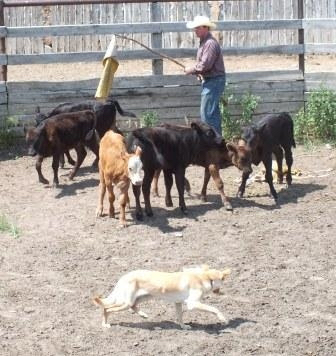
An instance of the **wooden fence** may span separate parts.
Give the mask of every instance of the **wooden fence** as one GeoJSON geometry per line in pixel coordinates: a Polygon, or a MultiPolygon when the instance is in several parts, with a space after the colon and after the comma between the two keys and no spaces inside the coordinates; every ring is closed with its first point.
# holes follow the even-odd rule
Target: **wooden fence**
{"type": "MultiPolygon", "coordinates": [[[[151,3],[112,3],[42,6],[6,7],[4,15],[4,26],[11,27],[46,26],[64,25],[142,23],[151,22],[151,3]]],[[[197,13],[206,14],[216,21],[253,20],[257,21],[298,19],[298,0],[233,0],[231,1],[192,1],[166,2],[158,4],[161,22],[181,22],[189,20],[197,13]]],[[[48,36],[36,38],[7,38],[7,54],[27,54],[94,51],[104,50],[111,39],[108,34],[87,34],[89,35],[65,36],[48,36]]],[[[219,32],[217,35],[223,47],[239,46],[250,47],[263,45],[292,44],[297,42],[297,31],[293,29],[274,29],[269,29],[249,31],[245,29],[219,32]]],[[[304,17],[316,19],[336,17],[336,0],[303,0],[304,17]]],[[[194,48],[197,44],[197,39],[190,33],[171,32],[163,34],[163,48],[194,48]]],[[[313,43],[331,43],[336,35],[336,29],[325,29],[313,28],[306,32],[306,42],[313,43]]],[[[150,36],[145,33],[137,33],[135,38],[146,44],[150,44],[150,36]]],[[[127,50],[136,48],[133,43],[121,40],[119,44],[122,49],[127,50]]]]}
{"type": "MultiPolygon", "coordinates": [[[[272,53],[277,54],[293,54],[299,57],[297,71],[282,71],[239,73],[227,73],[228,89],[238,97],[249,92],[261,97],[256,116],[272,112],[288,111],[295,114],[304,104],[307,90],[322,82],[331,86],[336,76],[321,74],[320,80],[315,76],[309,76],[309,82],[305,81],[307,77],[304,68],[304,55],[312,53],[336,53],[336,43],[306,43],[304,34],[311,30],[333,31],[336,27],[336,19],[316,19],[302,18],[303,0],[297,0],[299,18],[280,20],[251,20],[217,21],[219,33],[232,33],[236,31],[253,32],[287,30],[295,32],[297,41],[290,44],[283,43],[266,45],[262,43],[252,47],[231,45],[223,48],[223,55],[242,55],[272,53]]],[[[170,121],[179,122],[184,121],[184,117],[192,118],[199,117],[200,85],[194,77],[162,75],[159,57],[148,51],[136,47],[124,50],[119,45],[118,59],[134,60],[149,59],[153,60],[153,71],[155,75],[138,77],[115,78],[113,85],[113,96],[119,100],[122,105],[140,115],[146,111],[156,111],[162,121],[170,121]]],[[[160,48],[165,34],[182,34],[189,37],[192,33],[186,29],[185,21],[154,22],[160,15],[162,0],[151,4],[151,22],[139,22],[103,24],[30,26],[26,27],[0,27],[0,38],[5,39],[50,38],[86,36],[110,36],[114,34],[125,34],[129,36],[147,35],[151,42],[150,47],[159,49],[163,53],[175,58],[195,57],[197,44],[190,48],[160,48]]],[[[61,102],[82,100],[93,98],[99,79],[88,80],[72,82],[12,82],[4,81],[0,83],[0,114],[2,119],[8,116],[17,116],[21,124],[31,122],[36,105],[47,111],[61,102]]],[[[41,64],[97,61],[101,61],[105,50],[62,53],[15,54],[7,52],[4,46],[0,59],[5,80],[7,66],[37,63],[41,64]]],[[[124,128],[130,128],[139,123],[127,119],[120,122],[124,128]]],[[[237,104],[232,104],[230,110],[235,115],[239,115],[241,110],[237,104]]],[[[198,8],[189,18],[200,12],[198,8]]],[[[113,1],[115,6],[119,1],[113,1]]]]}

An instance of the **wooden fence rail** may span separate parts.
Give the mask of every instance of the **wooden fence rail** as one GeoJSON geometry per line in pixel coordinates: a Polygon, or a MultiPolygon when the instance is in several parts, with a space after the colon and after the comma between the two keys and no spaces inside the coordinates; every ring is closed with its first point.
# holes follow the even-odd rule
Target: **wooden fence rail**
{"type": "MultiPolygon", "coordinates": [[[[110,24],[112,25],[97,24],[74,26],[75,25],[61,26],[40,26],[9,28],[4,26],[0,27],[0,37],[5,38],[40,37],[51,36],[69,36],[94,34],[131,34],[138,33],[159,34],[161,35],[166,32],[188,32],[185,22],[161,23],[153,23],[146,23],[110,24]]],[[[321,28],[325,29],[336,28],[336,21],[329,19],[320,19],[318,20],[308,19],[302,20],[281,20],[259,21],[239,21],[217,22],[218,30],[232,31],[237,29],[252,30],[287,29],[291,29],[302,30],[314,28],[321,28]]],[[[14,65],[38,63],[40,64],[57,63],[64,63],[80,61],[98,61],[103,57],[104,51],[96,51],[98,52],[58,53],[29,55],[25,54],[0,54],[0,65],[14,65]]],[[[318,44],[302,44],[284,45],[262,46],[249,48],[247,47],[239,47],[223,48],[223,55],[240,55],[269,53],[278,54],[301,54],[324,53],[336,53],[336,43],[332,43],[318,44]]],[[[156,55],[144,50],[133,49],[135,50],[118,51],[117,58],[122,60],[155,59],[160,58],[156,55]]],[[[197,49],[185,48],[176,48],[168,49],[160,48],[161,52],[174,58],[182,58],[193,57],[197,49]]]]}
{"type": "MultiPolygon", "coordinates": [[[[153,3],[147,21],[139,22],[105,23],[31,26],[4,26],[4,6],[51,4],[56,5],[56,1],[0,1],[0,56],[2,81],[0,85],[0,114],[2,118],[11,115],[19,117],[20,122],[26,122],[32,115],[37,104],[44,110],[49,110],[60,102],[82,100],[92,98],[97,87],[99,79],[70,82],[7,82],[7,66],[14,65],[102,61],[108,42],[98,51],[67,51],[63,48],[62,53],[27,53],[23,50],[19,53],[7,52],[6,41],[12,40],[42,38],[48,37],[53,38],[87,36],[110,36],[114,34],[123,34],[129,36],[141,36],[148,46],[174,58],[189,58],[195,56],[197,44],[184,47],[182,41],[177,41],[175,47],[165,47],[164,35],[179,34],[193,35],[186,27],[185,19],[181,18],[177,21],[161,21],[157,3],[168,3],[164,0],[153,3]]],[[[328,43],[306,43],[304,34],[309,31],[319,29],[327,31],[336,29],[336,19],[326,18],[315,19],[303,17],[303,2],[309,0],[296,0],[298,5],[296,11],[298,18],[266,20],[218,20],[215,34],[220,37],[222,33],[244,32],[290,31],[294,34],[290,44],[281,42],[281,38],[274,44],[248,46],[243,43],[240,47],[232,44],[223,47],[224,56],[233,55],[262,54],[266,53],[299,55],[298,70],[228,74],[229,87],[236,95],[241,96],[247,91],[259,96],[261,101],[256,115],[262,115],[269,112],[287,111],[291,113],[297,112],[304,103],[306,96],[304,62],[304,55],[314,53],[336,53],[336,41],[328,43]]],[[[148,59],[152,60],[152,76],[140,77],[115,78],[113,94],[122,104],[139,114],[147,110],[156,111],[162,120],[183,120],[183,116],[198,117],[200,87],[195,79],[182,76],[162,76],[162,60],[157,56],[136,46],[124,50],[124,42],[117,42],[119,49],[116,56],[119,60],[137,60],[148,59]]],[[[233,115],[239,115],[239,107],[235,104],[231,104],[233,115]]],[[[99,3],[117,4],[121,1],[99,1],[99,3]]],[[[72,4],[80,2],[68,0],[61,4],[72,4]]],[[[126,125],[129,129],[135,123],[127,121],[126,125]]],[[[87,1],[86,3],[98,3],[98,1],[87,1]]],[[[195,14],[199,12],[199,8],[195,8],[195,14]]],[[[244,0],[239,3],[246,4],[244,0]]]]}

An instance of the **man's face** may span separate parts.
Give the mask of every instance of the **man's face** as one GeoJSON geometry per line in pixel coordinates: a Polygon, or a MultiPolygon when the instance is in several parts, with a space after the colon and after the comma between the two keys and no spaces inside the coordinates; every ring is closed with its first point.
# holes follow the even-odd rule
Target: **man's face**
{"type": "Polygon", "coordinates": [[[194,29],[194,31],[197,37],[202,39],[203,38],[208,34],[209,30],[209,28],[205,26],[199,26],[194,29]]]}

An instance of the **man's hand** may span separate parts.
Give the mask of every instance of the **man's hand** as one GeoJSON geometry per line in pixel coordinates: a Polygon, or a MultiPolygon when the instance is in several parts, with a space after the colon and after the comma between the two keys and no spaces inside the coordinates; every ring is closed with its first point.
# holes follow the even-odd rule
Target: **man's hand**
{"type": "Polygon", "coordinates": [[[190,74],[194,74],[195,68],[193,67],[186,67],[184,70],[185,74],[190,75],[190,74]]]}

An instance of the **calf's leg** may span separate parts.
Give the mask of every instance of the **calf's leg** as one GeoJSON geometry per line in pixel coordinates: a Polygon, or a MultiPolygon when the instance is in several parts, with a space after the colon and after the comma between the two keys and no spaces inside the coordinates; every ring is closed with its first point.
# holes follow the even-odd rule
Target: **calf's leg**
{"type": "Polygon", "coordinates": [[[184,192],[185,172],[185,168],[180,168],[176,170],[175,175],[175,180],[178,192],[179,198],[179,205],[181,210],[185,215],[187,212],[187,208],[185,204],[184,196],[184,192]]]}
{"type": "Polygon", "coordinates": [[[155,171],[154,169],[146,169],[145,171],[144,180],[143,178],[142,190],[144,198],[145,206],[145,211],[147,216],[153,216],[153,214],[150,201],[150,189],[153,178],[155,171]]]}
{"type": "Polygon", "coordinates": [[[84,160],[87,154],[87,153],[83,144],[78,144],[75,148],[77,155],[77,159],[74,167],[71,171],[70,176],[69,174],[69,179],[72,180],[77,172],[79,168],[84,160]]]}
{"type": "Polygon", "coordinates": [[[246,172],[243,172],[242,177],[241,183],[239,188],[237,194],[238,197],[242,198],[244,194],[246,186],[246,183],[249,177],[250,173],[246,172]]]}
{"type": "Polygon", "coordinates": [[[52,167],[54,174],[53,186],[56,187],[57,187],[59,183],[58,176],[58,171],[60,158],[60,154],[61,153],[57,152],[53,154],[52,167]]]}
{"type": "Polygon", "coordinates": [[[127,223],[126,225],[125,211],[127,203],[129,200],[128,195],[129,183],[128,183],[122,188],[119,199],[120,207],[120,224],[122,227],[126,227],[127,223]]]}
{"type": "Polygon", "coordinates": [[[139,220],[143,220],[143,213],[140,202],[141,186],[136,186],[132,184],[132,188],[135,199],[136,207],[136,219],[139,220]]]}
{"type": "Polygon", "coordinates": [[[290,145],[285,145],[284,148],[285,153],[285,157],[286,163],[288,168],[286,176],[286,181],[288,186],[291,185],[292,181],[291,167],[292,167],[293,162],[293,158],[292,154],[291,147],[290,145]]]}
{"type": "Polygon", "coordinates": [[[270,190],[270,191],[276,203],[278,199],[278,196],[275,189],[273,184],[272,165],[272,152],[268,151],[266,151],[264,156],[263,161],[265,168],[266,173],[265,174],[265,179],[268,184],[269,184],[270,190]]]}
{"type": "Polygon", "coordinates": [[[37,156],[37,157],[35,166],[38,174],[39,182],[44,183],[42,184],[47,184],[50,182],[43,176],[42,171],[42,164],[44,157],[40,155],[37,156]]]}
{"type": "Polygon", "coordinates": [[[161,171],[161,169],[157,169],[154,174],[152,184],[152,190],[153,196],[158,197],[159,197],[158,188],[158,181],[161,171]]]}
{"type": "Polygon", "coordinates": [[[96,211],[96,216],[98,217],[102,216],[103,212],[103,203],[106,191],[106,185],[102,169],[99,170],[100,178],[99,192],[98,205],[96,211]]]}
{"type": "Polygon", "coordinates": [[[171,190],[173,183],[173,177],[171,172],[169,171],[164,170],[164,178],[166,194],[165,199],[165,203],[167,207],[172,207],[173,205],[172,199],[171,196],[171,190]]]}
{"type": "Polygon", "coordinates": [[[223,204],[226,209],[226,210],[233,211],[232,206],[229,200],[226,196],[224,190],[224,185],[219,173],[219,169],[217,165],[211,164],[209,167],[209,171],[214,181],[216,186],[220,193],[222,201],[223,204]]]}
{"type": "Polygon", "coordinates": [[[280,184],[284,183],[283,182],[283,169],[282,165],[283,159],[283,151],[281,147],[279,146],[277,146],[273,148],[273,152],[276,158],[277,166],[277,182],[280,184]]]}
{"type": "Polygon", "coordinates": [[[106,187],[108,192],[109,208],[109,216],[110,218],[114,218],[115,217],[115,213],[114,206],[115,196],[114,194],[112,182],[107,182],[106,187]]]}
{"type": "Polygon", "coordinates": [[[200,199],[205,202],[206,202],[207,198],[206,199],[207,191],[207,186],[209,182],[211,176],[209,170],[209,168],[205,167],[204,172],[204,176],[202,190],[201,189],[200,199]]]}
{"type": "MultiPolygon", "coordinates": [[[[73,160],[68,150],[67,150],[63,153],[66,155],[68,163],[73,166],[74,166],[76,162],[73,160]]],[[[62,156],[63,164],[63,168],[64,166],[64,156],[62,156]]]]}

